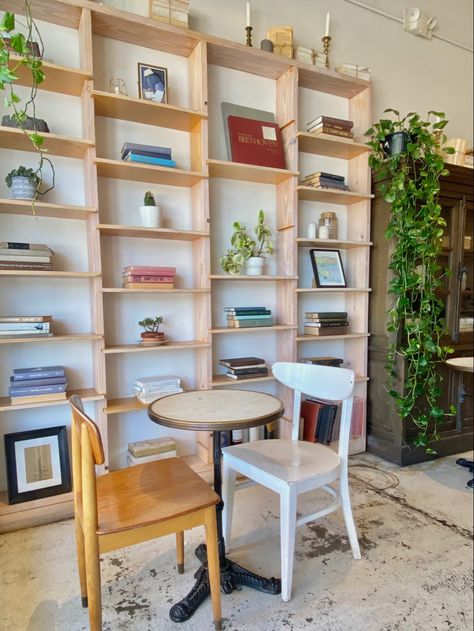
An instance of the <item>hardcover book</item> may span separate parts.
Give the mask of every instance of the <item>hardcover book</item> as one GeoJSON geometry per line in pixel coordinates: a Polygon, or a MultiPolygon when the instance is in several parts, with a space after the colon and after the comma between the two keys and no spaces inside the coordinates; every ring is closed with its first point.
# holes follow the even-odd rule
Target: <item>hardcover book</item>
{"type": "Polygon", "coordinates": [[[231,115],[248,119],[252,119],[271,123],[275,123],[275,117],[273,113],[267,111],[246,107],[231,103],[226,102],[222,102],[221,105],[223,119],[227,154],[228,160],[232,160],[232,155],[228,125],[228,117],[231,115]]]}
{"type": "Polygon", "coordinates": [[[139,274],[148,274],[167,275],[167,276],[176,274],[176,267],[147,266],[131,265],[124,268],[124,273],[139,274]]]}
{"type": "Polygon", "coordinates": [[[304,326],[303,333],[306,335],[324,336],[325,335],[342,335],[347,333],[348,327],[346,326],[327,327],[325,326],[320,328],[304,326]]]}
{"type": "Polygon", "coordinates": [[[63,366],[47,366],[45,367],[23,368],[15,369],[13,370],[14,376],[14,381],[18,381],[30,379],[41,378],[60,377],[64,377],[65,371],[63,366]]]}
{"type": "Polygon", "coordinates": [[[18,242],[0,241],[0,248],[4,248],[20,250],[40,250],[49,249],[46,244],[40,244],[24,242],[18,242]]]}
{"type": "Polygon", "coordinates": [[[121,152],[122,156],[128,152],[137,150],[142,151],[146,151],[154,153],[166,154],[167,156],[171,157],[171,148],[167,147],[161,147],[157,146],[126,142],[122,147],[121,152]]]}
{"type": "Polygon", "coordinates": [[[28,322],[26,323],[33,322],[52,322],[52,316],[0,316],[0,323],[14,322],[21,323],[28,322]]]}
{"type": "Polygon", "coordinates": [[[265,360],[261,358],[251,356],[247,356],[247,357],[227,358],[219,360],[219,363],[224,366],[231,367],[238,367],[254,365],[258,365],[262,364],[265,365],[265,360]]]}
{"type": "Polygon", "coordinates": [[[62,384],[44,385],[26,386],[14,385],[10,385],[9,390],[9,394],[11,397],[20,396],[25,396],[38,394],[57,393],[61,392],[65,392],[67,388],[67,383],[62,384]]]}
{"type": "Polygon", "coordinates": [[[24,396],[11,397],[10,400],[11,404],[17,404],[15,405],[33,403],[46,402],[58,400],[66,400],[66,392],[61,392],[59,393],[53,393],[24,396]]]}
{"type": "Polygon", "coordinates": [[[173,289],[173,283],[160,283],[144,282],[140,283],[132,282],[123,283],[123,288],[132,289],[164,289],[166,290],[173,289]]]}
{"type": "Polygon", "coordinates": [[[316,435],[318,415],[320,404],[311,400],[305,400],[301,402],[300,416],[303,420],[303,440],[311,442],[317,442],[316,435]]]}
{"type": "Polygon", "coordinates": [[[282,169],[286,169],[282,138],[279,126],[277,124],[234,116],[228,116],[228,122],[230,139],[233,161],[243,163],[282,169]]]}
{"type": "Polygon", "coordinates": [[[175,160],[169,159],[165,159],[156,157],[139,155],[132,153],[128,153],[124,160],[125,161],[139,163],[148,164],[152,164],[171,168],[175,168],[176,164],[175,160]]]}

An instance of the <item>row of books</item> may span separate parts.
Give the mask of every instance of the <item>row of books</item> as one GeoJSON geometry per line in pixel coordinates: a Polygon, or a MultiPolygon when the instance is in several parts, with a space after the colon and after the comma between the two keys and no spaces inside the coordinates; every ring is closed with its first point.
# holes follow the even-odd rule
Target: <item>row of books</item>
{"type": "Polygon", "coordinates": [[[48,271],[52,270],[52,257],[55,253],[45,244],[1,241],[0,244],[0,269],[35,270],[39,270],[48,271]]]}
{"type": "Polygon", "coordinates": [[[172,148],[126,142],[122,147],[121,152],[121,159],[128,162],[148,164],[173,168],[176,168],[176,162],[172,158],[172,148]]]}
{"type": "Polygon", "coordinates": [[[180,378],[173,375],[167,375],[165,376],[154,376],[138,378],[134,381],[133,386],[134,393],[140,402],[148,404],[159,398],[172,394],[183,392],[180,378]]]}
{"type": "Polygon", "coordinates": [[[306,335],[314,335],[318,336],[329,335],[339,335],[347,333],[348,327],[348,312],[319,312],[307,311],[305,314],[305,319],[303,333],[306,335]]]}
{"type": "Polygon", "coordinates": [[[352,131],[353,125],[353,121],[327,116],[320,116],[307,124],[307,132],[317,135],[322,134],[327,134],[342,137],[352,141],[353,135],[352,131]]]}
{"type": "Polygon", "coordinates": [[[322,172],[318,171],[307,175],[301,180],[300,184],[304,186],[308,186],[316,188],[328,188],[342,190],[349,190],[349,189],[345,181],[345,177],[327,172],[322,172]]]}
{"type": "MultiPolygon", "coordinates": [[[[309,398],[301,402],[301,409],[300,414],[301,418],[300,435],[303,440],[311,442],[318,442],[324,444],[328,444],[339,439],[341,405],[329,404],[316,399],[309,398]]],[[[351,419],[350,438],[356,438],[363,435],[364,429],[365,406],[363,398],[354,395],[351,419]]]]}
{"type": "Polygon", "coordinates": [[[225,307],[224,310],[226,313],[227,326],[233,328],[265,327],[266,326],[273,326],[273,320],[271,310],[266,307],[256,306],[251,306],[247,307],[225,307]]]}
{"type": "Polygon", "coordinates": [[[9,393],[10,399],[12,404],[18,404],[37,403],[43,401],[66,400],[67,380],[64,366],[42,366],[44,367],[22,368],[14,369],[13,374],[10,378],[9,393]]]}
{"type": "Polygon", "coordinates": [[[44,337],[50,337],[54,335],[51,330],[52,322],[52,316],[6,316],[0,316],[0,339],[11,338],[44,337]]]}
{"type": "Polygon", "coordinates": [[[147,288],[150,289],[173,289],[174,285],[174,277],[176,273],[176,267],[146,266],[140,266],[132,265],[124,268],[122,274],[122,283],[124,288],[133,289],[147,288]]]}
{"type": "Polygon", "coordinates": [[[221,359],[219,360],[219,364],[227,368],[226,376],[236,380],[242,380],[260,377],[264,377],[268,375],[268,369],[264,359],[250,356],[252,357],[241,357],[221,359]]]}
{"type": "Polygon", "coordinates": [[[143,464],[154,461],[177,456],[176,444],[173,438],[167,437],[160,437],[162,438],[150,439],[128,443],[127,460],[127,464],[133,466],[139,464],[143,464]]]}

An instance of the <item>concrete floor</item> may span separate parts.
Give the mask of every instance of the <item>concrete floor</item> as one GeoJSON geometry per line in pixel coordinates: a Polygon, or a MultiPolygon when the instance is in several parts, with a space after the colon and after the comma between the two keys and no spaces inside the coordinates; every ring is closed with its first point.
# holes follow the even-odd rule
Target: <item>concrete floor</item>
{"type": "MultiPolygon", "coordinates": [[[[470,631],[473,627],[472,578],[472,531],[473,509],[472,490],[466,487],[469,471],[455,465],[456,456],[402,469],[365,454],[351,459],[351,483],[354,513],[362,551],[362,561],[353,561],[339,512],[300,528],[298,532],[292,600],[284,604],[279,596],[268,596],[247,588],[222,597],[225,631],[358,631],[470,631]]],[[[88,627],[87,611],[82,609],[76,572],[73,522],[64,522],[3,535],[0,539],[0,629],[12,631],[86,631],[88,627]]],[[[203,535],[199,528],[186,534],[186,574],[178,575],[175,568],[174,537],[163,538],[104,556],[102,566],[104,631],[199,631],[212,628],[209,600],[190,621],[177,626],[168,619],[171,603],[184,596],[193,583],[193,575],[198,565],[192,551],[203,535]]],[[[231,557],[243,565],[265,575],[280,576],[278,496],[254,486],[237,494],[231,557]]],[[[319,496],[309,493],[298,507],[302,511],[319,496]]]]}

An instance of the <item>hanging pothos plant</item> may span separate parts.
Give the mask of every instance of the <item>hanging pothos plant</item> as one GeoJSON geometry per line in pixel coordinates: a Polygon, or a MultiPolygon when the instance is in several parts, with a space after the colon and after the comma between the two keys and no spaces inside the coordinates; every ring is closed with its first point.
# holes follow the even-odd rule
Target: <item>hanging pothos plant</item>
{"type": "Polygon", "coordinates": [[[20,21],[13,13],[5,12],[0,22],[0,89],[5,92],[5,107],[11,110],[11,117],[28,137],[39,157],[38,164],[35,173],[38,179],[35,196],[32,202],[33,213],[35,202],[39,195],[43,195],[53,188],[55,183],[55,171],[52,162],[46,155],[47,151],[43,145],[44,139],[36,129],[35,123],[36,119],[36,101],[38,87],[45,79],[42,59],[44,47],[40,33],[32,16],[31,11],[30,0],[24,0],[24,17],[20,21]],[[15,88],[21,66],[27,67],[30,75],[30,91],[27,99],[22,101],[15,88]],[[44,181],[44,170],[47,165],[52,172],[52,184],[45,190],[39,191],[44,181]],[[32,118],[34,129],[27,129],[26,122],[32,118]]]}
{"type": "Polygon", "coordinates": [[[390,397],[394,398],[398,414],[404,421],[412,421],[419,430],[413,444],[425,447],[428,453],[436,453],[427,445],[439,439],[439,426],[446,414],[455,413],[455,408],[446,413],[438,404],[441,393],[438,365],[454,350],[442,344],[441,340],[446,331],[444,319],[445,306],[438,296],[446,273],[437,261],[441,252],[445,223],[438,200],[440,175],[448,175],[439,146],[446,141],[443,130],[447,122],[442,112],[429,112],[428,121],[423,121],[417,113],[409,113],[402,119],[397,110],[384,110],[395,115],[397,120],[382,119],[366,132],[372,152],[368,159],[376,180],[381,182],[383,198],[391,207],[390,220],[384,236],[394,243],[389,267],[394,273],[388,289],[393,299],[388,314],[388,331],[394,333],[397,342],[389,345],[387,368],[390,397]],[[405,378],[403,387],[395,388],[398,376],[396,368],[398,356],[405,361],[405,378]],[[431,115],[436,117],[434,122],[429,121],[431,115]]]}

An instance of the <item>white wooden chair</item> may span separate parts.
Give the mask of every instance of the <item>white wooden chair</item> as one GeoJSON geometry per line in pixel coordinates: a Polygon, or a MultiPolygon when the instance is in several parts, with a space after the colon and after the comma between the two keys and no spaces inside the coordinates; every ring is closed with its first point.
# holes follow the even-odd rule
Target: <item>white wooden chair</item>
{"type": "Polygon", "coordinates": [[[230,543],[236,472],[280,494],[281,567],[282,587],[282,599],[288,602],[291,598],[292,580],[296,527],[324,516],[341,507],[354,559],[360,559],[360,551],[350,503],[348,480],[348,454],[354,380],[354,372],[348,369],[297,363],[279,362],[273,365],[273,374],[280,382],[294,390],[292,440],[261,440],[223,448],[223,529],[226,543],[230,543]],[[301,394],[306,394],[329,402],[342,401],[342,405],[338,452],[325,445],[298,440],[300,419],[301,394]],[[336,499],[330,505],[309,515],[297,518],[297,495],[321,488],[336,499]],[[338,482],[335,488],[328,485],[338,482]]]}

